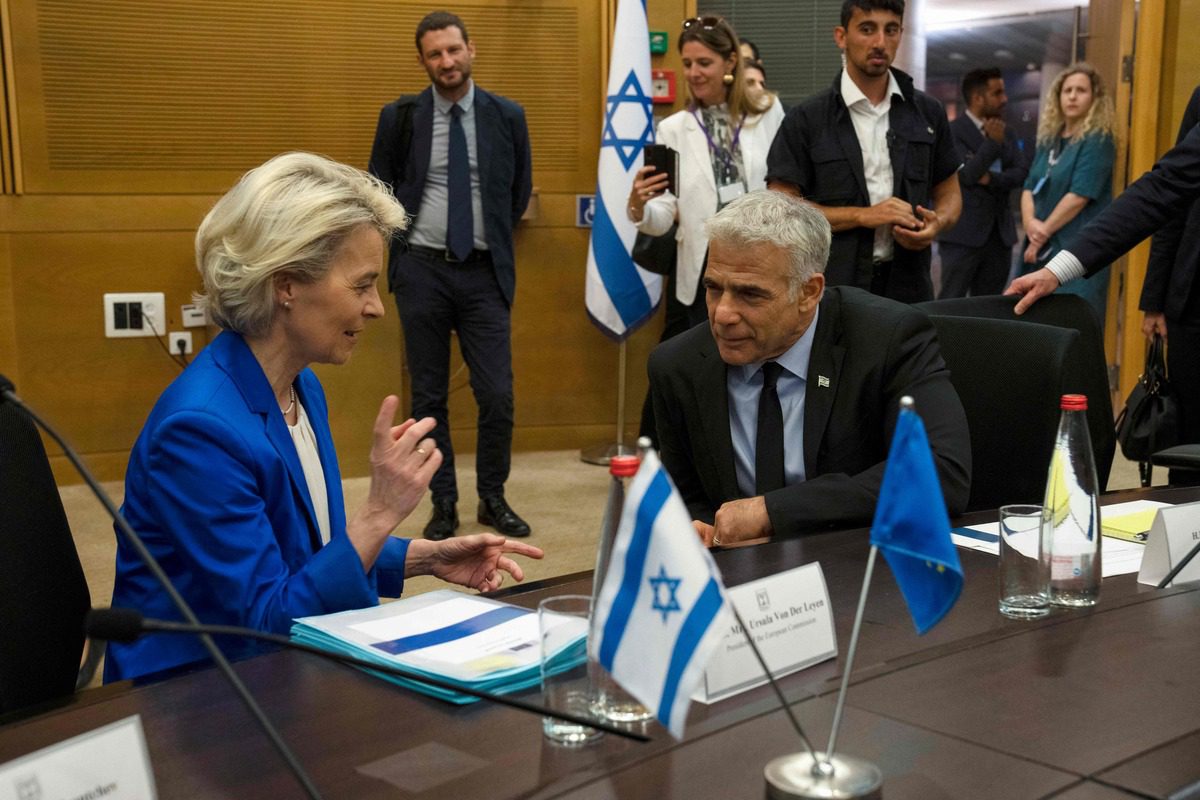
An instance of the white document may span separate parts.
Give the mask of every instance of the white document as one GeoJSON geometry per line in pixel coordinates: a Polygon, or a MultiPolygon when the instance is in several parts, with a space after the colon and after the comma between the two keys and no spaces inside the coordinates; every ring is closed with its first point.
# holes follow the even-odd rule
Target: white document
{"type": "MultiPolygon", "coordinates": [[[[1146,545],[1106,536],[1102,541],[1102,577],[1108,577],[1139,572],[1146,545]]],[[[952,529],[951,538],[954,544],[960,547],[998,555],[999,521],[952,529]]],[[[1137,500],[1101,507],[1101,518],[1125,515],[1153,508],[1169,507],[1170,504],[1147,500],[1137,500]]]]}
{"type": "MultiPolygon", "coordinates": [[[[1146,554],[1138,578],[1140,584],[1157,585],[1200,541],[1200,503],[1187,503],[1160,510],[1155,519],[1145,546],[1146,554]]],[[[1195,557],[1173,579],[1170,586],[1200,580],[1200,557],[1195,557]]]]}
{"type": "Polygon", "coordinates": [[[50,800],[54,798],[103,798],[107,800],[154,800],[157,794],[140,717],[136,715],[48,747],[0,766],[0,800],[50,800]]]}
{"type": "MultiPolygon", "coordinates": [[[[540,637],[537,612],[481,597],[465,595],[449,590],[441,590],[375,607],[297,620],[335,639],[353,644],[398,663],[465,681],[478,680],[497,672],[536,667],[540,662],[540,637]]],[[[586,635],[586,621],[564,616],[558,624],[579,626],[581,636],[586,635]]]]}
{"type": "MultiPolygon", "coordinates": [[[[819,563],[812,563],[726,590],[753,637],[774,677],[790,674],[836,656],[837,652],[836,637],[827,589],[819,563]]],[[[711,703],[766,683],[767,679],[741,628],[735,621],[706,666],[705,677],[693,700],[711,703]]]]}

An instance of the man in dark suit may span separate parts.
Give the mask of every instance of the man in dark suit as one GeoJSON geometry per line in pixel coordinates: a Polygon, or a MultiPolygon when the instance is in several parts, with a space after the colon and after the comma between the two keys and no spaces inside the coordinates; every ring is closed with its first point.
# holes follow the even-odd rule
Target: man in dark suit
{"type": "Polygon", "coordinates": [[[1002,115],[1007,103],[1004,82],[998,67],[968,71],[961,84],[966,110],[949,124],[959,156],[963,163],[958,175],[963,197],[963,208],[957,224],[938,238],[942,264],[940,298],[998,294],[1003,290],[1011,264],[1016,235],[1010,202],[1012,191],[1021,187],[1028,173],[1028,165],[1015,134],[1007,128],[1002,115]]]}
{"type": "Polygon", "coordinates": [[[704,281],[709,321],[659,346],[651,355],[649,369],[662,461],[682,494],[705,544],[728,544],[737,540],[867,524],[872,517],[902,396],[911,395],[925,422],[949,513],[961,513],[969,495],[970,445],[966,420],[928,318],[917,310],[853,287],[826,288],[823,271],[830,252],[830,225],[815,207],[780,192],[761,191],[737,199],[707,222],[709,257],[704,281]]]}
{"type": "MultiPolygon", "coordinates": [[[[1200,443],[1200,281],[1196,280],[1200,264],[1200,199],[1195,199],[1182,211],[1173,216],[1153,237],[1148,265],[1139,305],[1144,314],[1143,331],[1151,340],[1156,332],[1169,341],[1167,352],[1167,366],[1180,413],[1180,443],[1200,443]]],[[[1184,113],[1177,139],[1178,144],[1200,123],[1200,85],[1194,91],[1184,113]]],[[[1169,480],[1172,485],[1195,485],[1200,482],[1200,472],[1188,470],[1171,470],[1169,480]]]]}
{"type": "MultiPolygon", "coordinates": [[[[1155,233],[1139,307],[1146,312],[1143,328],[1147,335],[1170,332],[1168,343],[1168,368],[1181,414],[1181,443],[1200,443],[1200,242],[1200,88],[1196,89],[1187,107],[1176,145],[1123,193],[1042,269],[1016,279],[1007,293],[1025,295],[1014,308],[1018,314],[1066,281],[1097,272],[1147,237],[1155,233]]],[[[1196,479],[1173,469],[1170,482],[1191,483],[1196,479]]]]}
{"type": "Polygon", "coordinates": [[[445,459],[431,483],[434,512],[423,533],[432,540],[452,536],[458,525],[456,483],[447,408],[451,332],[456,330],[478,408],[477,489],[480,500],[477,518],[508,536],[527,536],[531,529],[504,500],[504,484],[509,474],[513,420],[510,312],[515,290],[513,231],[528,204],[531,192],[530,142],[523,109],[516,103],[483,90],[470,79],[475,50],[461,19],[446,12],[432,12],[420,22],[416,34],[418,57],[433,84],[419,95],[402,97],[381,109],[369,170],[390,185],[407,211],[415,217],[406,242],[392,242],[388,272],[389,288],[395,295],[404,331],[414,417],[432,416],[438,423],[432,435],[445,459]]]}

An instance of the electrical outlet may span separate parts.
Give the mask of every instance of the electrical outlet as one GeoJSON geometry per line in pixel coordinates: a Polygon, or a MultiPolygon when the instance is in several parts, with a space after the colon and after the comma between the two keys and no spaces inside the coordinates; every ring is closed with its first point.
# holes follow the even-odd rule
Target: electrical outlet
{"type": "Polygon", "coordinates": [[[201,308],[194,304],[186,304],[181,307],[181,315],[183,327],[187,328],[202,327],[206,325],[208,321],[206,312],[201,308]]]}
{"type": "Polygon", "coordinates": [[[109,338],[145,337],[166,334],[165,295],[161,291],[148,293],[104,293],[105,336],[109,338]]]}
{"type": "Polygon", "coordinates": [[[173,331],[168,334],[168,347],[172,355],[187,355],[193,352],[192,332],[173,331]]]}

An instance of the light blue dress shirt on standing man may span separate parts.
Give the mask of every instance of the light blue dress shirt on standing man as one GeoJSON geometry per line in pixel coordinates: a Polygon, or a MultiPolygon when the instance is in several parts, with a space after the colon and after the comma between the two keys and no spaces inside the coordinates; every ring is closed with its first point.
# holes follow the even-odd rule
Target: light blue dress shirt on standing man
{"type": "MultiPolygon", "coordinates": [[[[411,243],[435,249],[442,249],[447,246],[449,137],[452,102],[433,91],[432,139],[429,165],[419,210],[408,238],[411,243]]],[[[461,121],[468,148],[472,203],[474,249],[488,250],[485,235],[476,134],[475,87],[473,81],[466,95],[456,103],[462,110],[461,121]]]]}

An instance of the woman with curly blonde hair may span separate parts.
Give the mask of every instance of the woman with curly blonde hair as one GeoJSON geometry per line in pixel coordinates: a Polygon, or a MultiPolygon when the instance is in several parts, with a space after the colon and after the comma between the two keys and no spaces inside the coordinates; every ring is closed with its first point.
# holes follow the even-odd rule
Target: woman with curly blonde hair
{"type": "MultiPolygon", "coordinates": [[[[1039,122],[1037,152],[1024,187],[1021,200],[1022,218],[1027,238],[1023,272],[1027,273],[1041,267],[1110,202],[1112,175],[1116,143],[1113,103],[1100,76],[1092,66],[1079,62],[1068,67],[1055,78],[1047,94],[1039,122]]],[[[1109,277],[1106,267],[1091,280],[1074,282],[1059,291],[1080,294],[1091,303],[1103,325],[1109,277]]]]}

